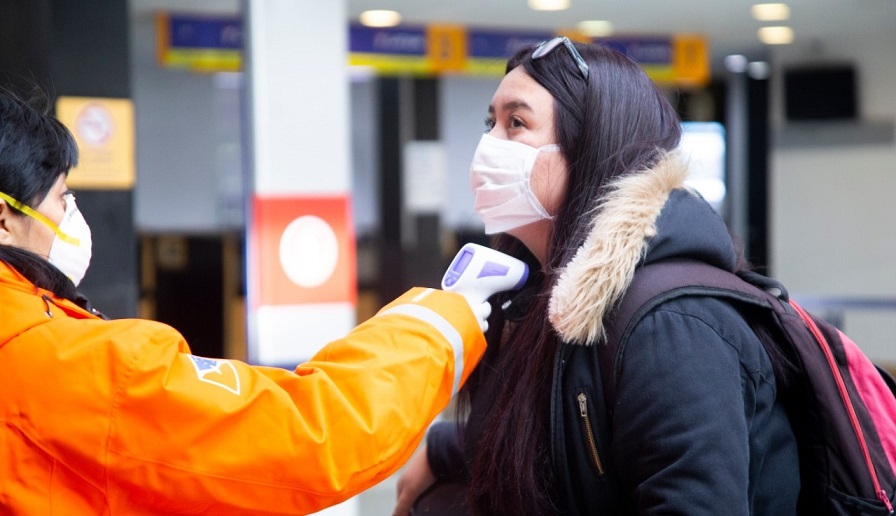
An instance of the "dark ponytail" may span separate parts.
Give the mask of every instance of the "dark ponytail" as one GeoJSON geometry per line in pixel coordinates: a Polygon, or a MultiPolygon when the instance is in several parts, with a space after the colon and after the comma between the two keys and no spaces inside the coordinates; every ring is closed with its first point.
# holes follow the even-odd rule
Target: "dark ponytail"
{"type": "Polygon", "coordinates": [[[12,246],[0,245],[0,261],[4,262],[16,270],[35,286],[53,293],[57,297],[76,302],[79,296],[72,281],[56,267],[40,256],[29,251],[12,246]]]}
{"type": "Polygon", "coordinates": [[[17,271],[35,286],[50,292],[58,298],[68,300],[83,309],[103,319],[109,319],[104,314],[92,307],[88,299],[77,291],[76,287],[72,281],[56,267],[40,256],[29,251],[12,246],[0,245],[0,260],[17,271]]]}

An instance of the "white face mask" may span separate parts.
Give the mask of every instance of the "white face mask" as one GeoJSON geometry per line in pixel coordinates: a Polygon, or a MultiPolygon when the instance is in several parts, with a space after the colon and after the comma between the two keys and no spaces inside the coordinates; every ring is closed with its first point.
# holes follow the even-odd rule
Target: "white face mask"
{"type": "Polygon", "coordinates": [[[74,196],[66,196],[66,210],[50,249],[48,261],[59,269],[72,280],[76,287],[80,283],[87,271],[92,255],[92,242],[90,229],[83,216],[76,206],[74,196]]]}
{"type": "Polygon", "coordinates": [[[539,221],[553,218],[543,207],[531,189],[530,182],[532,171],[538,154],[543,151],[560,151],[559,146],[555,144],[548,145],[537,148],[521,143],[509,140],[505,140],[484,134],[474,154],[471,166],[471,187],[475,195],[474,208],[484,222],[486,235],[504,232],[539,221]]]}

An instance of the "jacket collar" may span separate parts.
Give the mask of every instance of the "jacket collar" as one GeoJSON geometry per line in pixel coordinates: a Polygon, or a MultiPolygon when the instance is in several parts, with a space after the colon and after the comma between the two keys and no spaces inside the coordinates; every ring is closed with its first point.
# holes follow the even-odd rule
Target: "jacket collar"
{"type": "Polygon", "coordinates": [[[14,268],[0,259],[0,304],[3,308],[0,312],[0,346],[29,329],[36,326],[61,317],[92,318],[97,317],[67,300],[58,298],[50,292],[36,287],[14,268]]]}
{"type": "Polygon", "coordinates": [[[658,234],[657,222],[673,191],[683,189],[688,173],[687,163],[676,153],[670,153],[649,169],[622,177],[612,182],[591,221],[591,229],[588,237],[567,265],[561,270],[551,294],[549,305],[549,320],[564,341],[588,345],[601,340],[605,337],[604,318],[625,292],[630,284],[636,269],[645,259],[652,239],[658,234]]]}

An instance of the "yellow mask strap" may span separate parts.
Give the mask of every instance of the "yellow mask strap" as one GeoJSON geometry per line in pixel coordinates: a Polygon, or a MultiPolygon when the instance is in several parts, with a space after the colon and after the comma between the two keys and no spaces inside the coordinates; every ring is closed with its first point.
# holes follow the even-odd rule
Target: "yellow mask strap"
{"type": "Polygon", "coordinates": [[[0,198],[7,202],[6,203],[30,217],[44,224],[48,227],[64,242],[74,245],[80,245],[80,241],[76,238],[70,236],[61,231],[59,227],[44,215],[6,194],[0,191],[0,198]]]}

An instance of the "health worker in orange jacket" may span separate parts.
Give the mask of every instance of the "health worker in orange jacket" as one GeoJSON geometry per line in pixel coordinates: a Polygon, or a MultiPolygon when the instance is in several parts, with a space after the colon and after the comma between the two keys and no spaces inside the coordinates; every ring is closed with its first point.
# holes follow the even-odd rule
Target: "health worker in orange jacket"
{"type": "Polygon", "coordinates": [[[75,290],[90,260],[90,231],[64,181],[77,159],[76,142],[60,122],[12,96],[0,93],[0,414],[0,513],[38,515],[128,514],[307,514],[342,501],[387,478],[410,457],[429,425],[467,377],[485,349],[480,320],[462,295],[437,290],[413,289],[293,371],[194,356],[181,335],[170,326],[147,320],[105,320],[75,290]]]}

